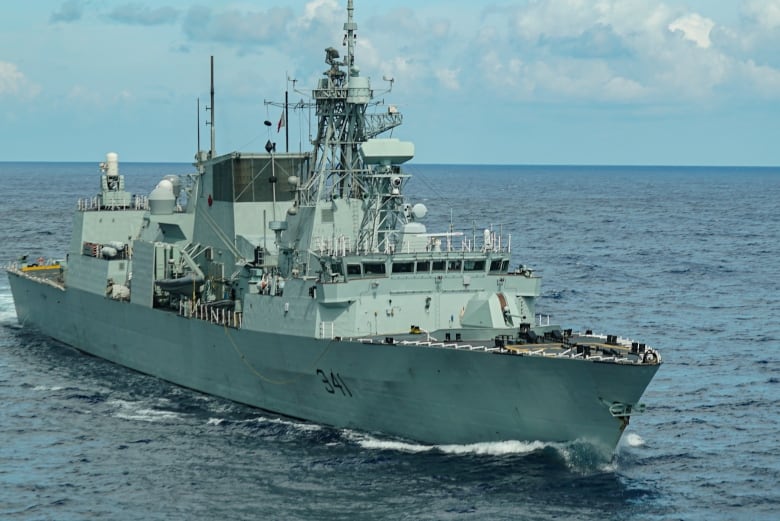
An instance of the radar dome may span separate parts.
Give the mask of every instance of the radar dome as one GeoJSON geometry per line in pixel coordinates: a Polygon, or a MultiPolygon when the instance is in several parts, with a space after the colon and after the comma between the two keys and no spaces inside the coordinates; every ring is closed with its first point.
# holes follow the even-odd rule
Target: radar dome
{"type": "Polygon", "coordinates": [[[414,218],[416,219],[420,219],[424,218],[427,213],[427,208],[423,203],[418,203],[413,206],[411,211],[414,218]]]}
{"type": "Polygon", "coordinates": [[[153,215],[162,215],[173,214],[175,207],[175,198],[173,190],[173,183],[167,179],[163,179],[158,184],[154,190],[150,194],[149,199],[150,213],[153,215]]]}
{"type": "Polygon", "coordinates": [[[181,181],[179,176],[170,174],[172,175],[167,175],[162,179],[171,183],[173,192],[175,198],[178,198],[180,193],[181,187],[181,181]]]}
{"type": "Polygon", "coordinates": [[[118,154],[114,152],[110,152],[106,154],[106,174],[110,177],[115,177],[119,175],[118,166],[118,154]]]}

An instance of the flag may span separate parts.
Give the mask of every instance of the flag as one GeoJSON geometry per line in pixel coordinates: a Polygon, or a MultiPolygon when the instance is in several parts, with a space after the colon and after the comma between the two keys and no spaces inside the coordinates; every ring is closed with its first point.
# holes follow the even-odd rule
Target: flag
{"type": "Polygon", "coordinates": [[[277,132],[280,132],[281,128],[285,126],[285,112],[283,111],[280,117],[279,121],[277,125],[277,132]]]}

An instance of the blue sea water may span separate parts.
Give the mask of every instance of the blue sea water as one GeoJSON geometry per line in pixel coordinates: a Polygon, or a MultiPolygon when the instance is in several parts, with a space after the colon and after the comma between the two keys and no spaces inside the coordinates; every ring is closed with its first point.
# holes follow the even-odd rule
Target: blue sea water
{"type": "MultiPolygon", "coordinates": [[[[468,235],[489,225],[512,233],[513,262],[533,267],[545,277],[540,309],[567,326],[635,337],[660,349],[665,363],[643,397],[648,412],[633,418],[613,461],[603,461],[585,445],[507,442],[461,446],[428,446],[382,436],[297,422],[177,387],[89,356],[18,326],[6,276],[0,278],[0,518],[13,520],[338,519],[479,520],[485,519],[672,520],[780,520],[780,169],[741,168],[466,166],[411,165],[414,178],[404,191],[411,202],[423,202],[429,208],[428,229],[445,230],[452,223],[468,235]]],[[[67,248],[75,200],[98,191],[96,163],[0,163],[0,263],[5,264],[26,253],[59,258],[67,248]]],[[[164,174],[190,172],[191,166],[171,164],[121,164],[129,189],[148,193],[164,174]]]]}

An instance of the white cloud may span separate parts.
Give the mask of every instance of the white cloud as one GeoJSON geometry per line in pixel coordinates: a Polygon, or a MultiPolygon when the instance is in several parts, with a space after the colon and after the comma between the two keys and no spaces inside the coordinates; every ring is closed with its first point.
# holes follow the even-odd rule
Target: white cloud
{"type": "Polygon", "coordinates": [[[128,89],[122,89],[112,94],[106,94],[105,92],[86,86],[80,84],[76,84],[71,87],[66,96],[66,100],[70,103],[79,106],[83,108],[103,110],[110,106],[127,104],[136,100],[136,96],[128,89]]]}
{"type": "Polygon", "coordinates": [[[693,42],[698,46],[705,49],[711,47],[710,33],[715,24],[712,20],[704,17],[696,13],[691,13],[676,19],[668,25],[668,29],[673,32],[681,32],[685,39],[693,42]]]}
{"type": "Polygon", "coordinates": [[[443,87],[449,90],[460,90],[460,84],[458,78],[460,72],[460,68],[452,69],[448,69],[439,69],[435,71],[435,75],[443,87]]]}
{"type": "MultiPolygon", "coordinates": [[[[756,47],[766,50],[769,37],[758,38],[746,27],[731,28],[719,25],[712,17],[687,10],[682,4],[672,5],[660,0],[547,0],[488,10],[471,42],[472,58],[483,75],[481,79],[499,96],[560,102],[575,100],[623,103],[627,102],[652,103],[709,102],[726,92],[721,87],[728,85],[732,94],[735,87],[746,82],[738,76],[738,64],[745,61],[748,45],[735,43],[751,35],[756,47]]],[[[769,19],[774,10],[763,5],[769,19]]],[[[780,7],[780,0],[770,0],[772,5],[780,7]]],[[[464,77],[460,84],[468,92],[464,77]]]]}
{"type": "Polygon", "coordinates": [[[763,97],[777,98],[780,91],[780,70],[765,66],[758,65],[750,59],[745,63],[740,65],[739,70],[763,97]]]}
{"type": "Polygon", "coordinates": [[[510,23],[515,35],[529,41],[536,41],[544,37],[561,38],[576,36],[580,35],[585,28],[604,18],[606,4],[602,2],[587,2],[583,0],[551,0],[544,2],[532,2],[515,10],[510,23]]]}
{"type": "Polygon", "coordinates": [[[333,25],[333,22],[342,21],[343,15],[343,11],[337,0],[312,0],[305,5],[303,14],[298,23],[304,28],[309,28],[313,23],[322,24],[328,24],[333,25]]]}
{"type": "Polygon", "coordinates": [[[13,93],[18,93],[20,86],[25,80],[24,75],[17,69],[15,64],[4,62],[0,62],[0,94],[13,93]]]}
{"type": "Polygon", "coordinates": [[[103,97],[98,93],[82,85],[75,85],[68,91],[67,98],[68,102],[73,102],[80,105],[86,105],[92,107],[103,107],[103,97]]]}
{"type": "Polygon", "coordinates": [[[83,14],[85,4],[84,0],[67,0],[61,4],[59,9],[51,14],[50,19],[51,23],[62,22],[68,23],[80,20],[83,14]]]}
{"type": "Polygon", "coordinates": [[[134,25],[150,25],[148,26],[167,24],[175,22],[179,15],[179,11],[171,7],[166,6],[155,8],[154,9],[137,3],[130,3],[117,6],[107,14],[108,18],[116,22],[134,25]]]}
{"type": "Polygon", "coordinates": [[[38,85],[28,80],[24,74],[19,70],[15,64],[8,62],[0,61],[0,96],[6,95],[24,98],[32,98],[38,95],[41,89],[38,85]]]}
{"type": "Polygon", "coordinates": [[[618,76],[613,76],[603,84],[603,92],[606,99],[621,101],[631,101],[645,98],[649,90],[636,81],[618,76]]]}
{"type": "Polygon", "coordinates": [[[285,35],[285,29],[293,15],[289,8],[272,7],[265,11],[242,11],[235,9],[228,9],[217,11],[204,7],[199,6],[190,8],[184,20],[184,32],[193,41],[217,42],[243,46],[278,43],[281,35],[285,35]]]}
{"type": "Polygon", "coordinates": [[[623,102],[640,100],[647,96],[648,90],[637,81],[622,76],[610,68],[609,64],[601,60],[562,60],[554,63],[536,62],[525,68],[525,72],[535,79],[536,96],[545,97],[562,97],[575,100],[590,99],[599,101],[623,102]]]}
{"type": "Polygon", "coordinates": [[[780,0],[746,0],[742,6],[742,10],[745,17],[752,22],[766,29],[771,30],[780,27],[780,0]]]}
{"type": "MultiPolygon", "coordinates": [[[[479,69],[480,82],[494,87],[499,91],[499,96],[515,99],[527,99],[531,97],[536,87],[535,79],[529,72],[526,64],[522,59],[514,57],[505,60],[497,50],[491,50],[480,55],[477,65],[479,69]]],[[[473,83],[469,87],[474,88],[473,83]]]]}

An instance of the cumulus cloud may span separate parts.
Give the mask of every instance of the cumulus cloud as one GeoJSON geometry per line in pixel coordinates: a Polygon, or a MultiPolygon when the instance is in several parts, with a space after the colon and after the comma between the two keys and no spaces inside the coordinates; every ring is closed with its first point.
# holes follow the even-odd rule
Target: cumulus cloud
{"type": "Polygon", "coordinates": [[[680,32],[686,40],[692,41],[698,46],[702,48],[707,48],[711,46],[710,33],[715,24],[713,21],[696,13],[691,13],[676,19],[668,25],[668,29],[673,32],[680,32]]]}
{"type": "Polygon", "coordinates": [[[0,61],[0,97],[5,96],[12,96],[22,98],[31,98],[37,96],[41,89],[38,85],[28,80],[24,74],[19,70],[15,64],[8,62],[0,61]]]}
{"type": "Polygon", "coordinates": [[[331,25],[335,22],[341,21],[343,17],[343,10],[337,0],[312,0],[305,5],[303,14],[297,22],[303,28],[308,29],[314,24],[326,24],[331,25]]]}
{"type": "Polygon", "coordinates": [[[599,4],[593,5],[577,0],[553,0],[545,2],[533,2],[520,6],[496,9],[496,14],[506,17],[513,35],[521,39],[532,42],[537,42],[544,38],[567,38],[580,35],[584,29],[603,16],[603,7],[599,4]]]}
{"type": "Polygon", "coordinates": [[[554,99],[560,97],[576,100],[589,99],[599,101],[617,101],[622,102],[640,100],[647,94],[647,88],[637,81],[622,76],[603,61],[597,60],[570,60],[549,62],[537,61],[525,65],[519,72],[533,78],[533,90],[527,91],[538,98],[554,99]]]}
{"type": "Polygon", "coordinates": [[[441,85],[445,88],[449,90],[460,90],[460,84],[458,78],[460,72],[460,68],[454,69],[448,69],[439,69],[434,72],[441,85]]]}
{"type": "Polygon", "coordinates": [[[92,110],[92,109],[103,110],[109,107],[125,105],[133,102],[137,99],[135,95],[131,90],[124,88],[112,92],[107,88],[102,88],[91,85],[77,84],[73,84],[65,95],[65,99],[70,105],[92,110]]]}
{"type": "Polygon", "coordinates": [[[776,98],[780,89],[780,70],[766,66],[758,65],[750,59],[746,63],[740,64],[739,69],[753,86],[758,93],[764,97],[772,98],[776,98]]]}
{"type": "MultiPolygon", "coordinates": [[[[487,90],[498,99],[540,100],[550,102],[573,100],[623,104],[711,103],[716,99],[754,91],[768,97],[780,66],[780,55],[774,51],[780,43],[780,0],[744,0],[738,25],[727,27],[705,6],[693,11],[681,1],[651,0],[546,0],[499,4],[484,8],[480,16],[441,10],[429,17],[424,10],[395,7],[377,10],[369,17],[358,15],[357,61],[365,74],[375,79],[384,74],[396,77],[399,87],[424,97],[443,90],[450,95],[466,96],[487,90]]],[[[184,29],[191,42],[214,41],[239,47],[258,46],[317,49],[330,44],[342,52],[344,5],[336,0],[312,0],[296,10],[240,11],[234,9],[202,8],[189,10],[184,29]]],[[[290,73],[319,71],[322,66],[321,54],[306,52],[289,57],[290,73]]]]}
{"type": "Polygon", "coordinates": [[[134,25],[161,25],[175,22],[179,15],[179,11],[174,8],[166,6],[156,8],[152,8],[138,3],[128,3],[116,7],[107,14],[108,18],[116,22],[134,25]]]}
{"type": "Polygon", "coordinates": [[[87,2],[84,0],[67,0],[63,2],[58,10],[52,13],[50,20],[53,23],[59,22],[68,23],[77,21],[82,17],[85,6],[87,2]]]}
{"type": "Polygon", "coordinates": [[[752,23],[754,23],[766,29],[771,30],[780,27],[780,0],[745,0],[742,5],[742,13],[744,17],[752,23]]]}
{"type": "Polygon", "coordinates": [[[104,102],[103,97],[96,91],[82,85],[73,85],[66,95],[68,101],[80,105],[86,105],[94,107],[98,107],[103,106],[104,102]]]}
{"type": "Polygon", "coordinates": [[[704,15],[659,1],[633,0],[548,0],[492,9],[484,11],[482,31],[473,38],[473,59],[487,80],[486,84],[500,95],[509,88],[513,98],[526,99],[565,100],[572,99],[622,103],[651,103],[670,100],[677,102],[708,101],[722,91],[721,86],[732,86],[739,59],[727,50],[726,42],[736,40],[730,31],[704,15]],[[712,40],[716,35],[720,40],[716,43],[712,40]]]}
{"type": "Polygon", "coordinates": [[[415,91],[424,95],[439,86],[453,92],[461,89],[460,77],[461,67],[444,66],[460,59],[457,55],[463,44],[452,32],[452,21],[439,15],[432,17],[425,17],[407,8],[394,8],[360,21],[357,54],[360,65],[367,74],[377,77],[384,75],[395,77],[407,92],[415,91]]]}
{"type": "Polygon", "coordinates": [[[605,98],[608,99],[622,101],[631,101],[646,98],[647,89],[635,80],[612,75],[602,85],[605,98]]]}
{"type": "MultiPolygon", "coordinates": [[[[404,90],[423,96],[436,95],[436,89],[463,96],[476,92],[504,98],[553,102],[570,100],[623,103],[710,103],[715,97],[754,91],[769,96],[780,66],[780,56],[774,51],[780,43],[780,0],[744,0],[738,25],[727,27],[704,7],[698,13],[678,1],[652,0],[548,0],[510,3],[485,8],[480,15],[438,10],[434,16],[406,8],[377,9],[368,17],[358,11],[357,62],[364,74],[375,79],[385,74],[395,77],[404,90]]],[[[312,0],[297,8],[240,9],[236,7],[191,7],[181,19],[186,40],[178,49],[184,53],[202,42],[215,42],[244,51],[261,48],[285,62],[286,70],[304,84],[316,82],[323,66],[321,53],[310,51],[332,45],[342,52],[344,8],[339,0],[312,0]]],[[[115,8],[109,15],[127,23],[154,24],[177,18],[172,8],[146,8],[136,3],[115,8]]]]}
{"type": "Polygon", "coordinates": [[[763,63],[776,67],[780,67],[780,53],[776,52],[780,45],[780,0],[765,0],[757,1],[753,0],[744,2],[741,7],[741,25],[733,28],[725,34],[722,42],[729,51],[740,55],[742,62],[752,59],[758,63],[763,63]]]}
{"type": "Polygon", "coordinates": [[[184,22],[184,32],[192,41],[210,41],[223,43],[238,44],[244,46],[277,42],[285,33],[285,29],[292,17],[292,11],[287,8],[271,8],[266,11],[243,11],[235,9],[229,9],[217,11],[204,7],[193,7],[187,12],[184,22]]]}

